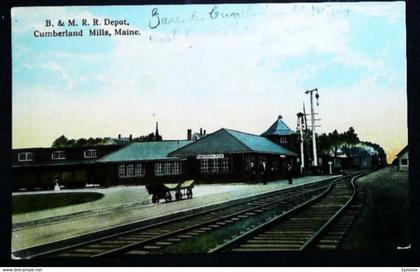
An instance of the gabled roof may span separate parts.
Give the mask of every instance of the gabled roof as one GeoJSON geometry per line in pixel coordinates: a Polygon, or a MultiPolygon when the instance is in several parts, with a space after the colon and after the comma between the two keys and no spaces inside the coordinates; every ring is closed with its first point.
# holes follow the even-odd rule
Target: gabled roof
{"type": "Polygon", "coordinates": [[[145,142],[138,142],[130,144],[98,160],[100,162],[105,163],[114,162],[137,161],[146,161],[176,159],[167,157],[168,153],[180,148],[192,142],[187,140],[165,140],[167,141],[145,142]]]}
{"type": "Polygon", "coordinates": [[[256,135],[233,130],[223,128],[179,149],[169,154],[169,156],[175,156],[179,157],[192,156],[204,154],[222,154],[245,153],[257,153],[276,154],[293,156],[297,156],[297,154],[275,143],[264,137],[256,135]]]}
{"type": "Polygon", "coordinates": [[[281,136],[285,136],[293,134],[295,134],[295,132],[288,127],[284,122],[282,119],[282,116],[279,116],[277,120],[273,123],[267,131],[260,135],[262,136],[277,135],[281,136]]]}
{"type": "Polygon", "coordinates": [[[402,155],[407,151],[408,151],[408,145],[404,147],[396,156],[398,158],[402,155]]]}

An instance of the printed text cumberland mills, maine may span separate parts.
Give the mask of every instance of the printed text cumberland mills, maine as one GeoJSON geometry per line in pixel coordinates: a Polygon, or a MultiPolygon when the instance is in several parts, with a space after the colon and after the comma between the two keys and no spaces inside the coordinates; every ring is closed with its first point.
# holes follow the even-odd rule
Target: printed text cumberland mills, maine
{"type": "MultiPolygon", "coordinates": [[[[84,36],[86,30],[89,36],[137,36],[142,35],[140,31],[129,27],[130,23],[125,20],[114,20],[106,18],[102,19],[93,18],[91,19],[83,19],[77,20],[75,19],[59,20],[54,21],[49,19],[45,20],[45,25],[46,30],[35,30],[32,34],[36,37],[75,37],[84,36]],[[66,29],[60,30],[56,28],[64,28],[66,27],[79,28],[76,30],[70,30],[66,29]]],[[[159,13],[158,8],[153,8],[151,11],[151,17],[148,23],[148,27],[151,29],[157,29],[160,25],[179,24],[183,24],[187,22],[196,22],[203,21],[208,19],[212,20],[221,19],[231,19],[236,20],[243,16],[252,16],[249,14],[240,14],[239,12],[233,11],[226,12],[219,10],[217,6],[215,6],[204,15],[198,15],[197,12],[193,12],[190,18],[171,17],[161,16],[159,13]]]]}
{"type": "MultiPolygon", "coordinates": [[[[78,21],[76,19],[62,20],[53,21],[49,19],[45,20],[45,27],[48,28],[75,27],[95,27],[87,29],[88,36],[132,36],[141,35],[140,30],[130,29],[129,24],[126,20],[112,20],[107,18],[103,19],[98,19],[94,18],[89,20],[85,19],[78,21]],[[111,27],[112,29],[108,29],[111,27]]],[[[53,29],[49,31],[45,31],[35,30],[33,34],[36,37],[75,37],[84,36],[84,29],[72,30],[59,30],[53,29]]]]}

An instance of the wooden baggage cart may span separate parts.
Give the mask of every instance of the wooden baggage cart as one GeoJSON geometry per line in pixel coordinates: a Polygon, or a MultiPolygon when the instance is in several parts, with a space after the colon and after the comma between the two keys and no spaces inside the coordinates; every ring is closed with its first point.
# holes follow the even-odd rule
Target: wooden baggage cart
{"type": "Polygon", "coordinates": [[[176,184],[170,183],[159,183],[147,184],[146,187],[148,194],[152,195],[152,203],[158,203],[161,199],[165,199],[166,203],[172,201],[172,196],[171,192],[175,192],[175,200],[181,200],[182,198],[186,198],[191,199],[193,195],[192,190],[194,186],[194,180],[188,180],[176,184]]]}

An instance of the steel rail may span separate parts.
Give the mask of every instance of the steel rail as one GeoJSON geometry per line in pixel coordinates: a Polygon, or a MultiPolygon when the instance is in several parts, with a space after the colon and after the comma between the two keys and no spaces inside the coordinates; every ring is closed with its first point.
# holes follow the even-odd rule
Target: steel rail
{"type": "Polygon", "coordinates": [[[318,191],[323,187],[319,188],[293,195],[287,198],[282,198],[274,200],[269,202],[236,212],[217,217],[183,228],[175,230],[171,232],[167,233],[144,240],[140,241],[104,252],[99,254],[94,255],[91,257],[97,257],[111,255],[126,251],[133,248],[140,247],[147,244],[177,235],[182,233],[188,231],[208,225],[223,220],[238,216],[248,212],[254,211],[263,208],[267,207],[272,205],[279,204],[290,199],[294,199],[304,195],[312,193],[318,191]]]}
{"type": "MultiPolygon", "coordinates": [[[[294,214],[317,202],[327,195],[333,188],[338,182],[344,179],[351,178],[348,176],[344,176],[331,183],[329,187],[321,194],[316,197],[305,202],[288,211],[281,214],[258,226],[245,232],[242,234],[228,241],[221,245],[209,250],[208,253],[214,253],[223,251],[229,248],[231,248],[235,245],[257,233],[261,232],[262,230],[275,224],[279,221],[283,219],[288,218],[289,216],[294,214]]],[[[356,193],[354,190],[352,196],[356,193]]],[[[359,172],[356,176],[360,174],[359,172]]]]}
{"type": "Polygon", "coordinates": [[[366,171],[364,172],[359,174],[353,177],[350,182],[352,187],[353,192],[351,196],[345,204],[331,217],[329,219],[324,225],[320,227],[318,231],[309,239],[301,246],[300,250],[304,250],[305,249],[309,246],[314,243],[319,236],[334,222],[351,203],[354,199],[356,195],[357,191],[356,192],[355,180],[360,177],[370,172],[371,171],[366,171]]]}
{"type": "MultiPolygon", "coordinates": [[[[233,200],[234,204],[229,205],[229,203],[214,204],[215,207],[208,209],[201,210],[197,212],[192,211],[193,213],[174,218],[167,219],[147,225],[113,233],[104,235],[99,235],[95,238],[89,238],[85,240],[68,245],[62,246],[57,246],[53,249],[41,250],[35,250],[39,247],[47,247],[49,244],[62,243],[72,239],[72,238],[67,239],[42,245],[19,250],[12,252],[12,255],[21,259],[27,259],[39,257],[46,255],[49,255],[78,247],[94,243],[109,239],[134,232],[144,230],[161,225],[184,220],[189,218],[224,209],[231,208],[253,201],[257,201],[264,197],[269,197],[281,194],[285,194],[313,187],[322,187],[323,183],[331,182],[335,179],[342,178],[340,177],[335,177],[308,184],[303,184],[290,188],[272,191],[248,197],[241,199],[233,200]],[[229,206],[224,206],[223,204],[227,204],[229,206]],[[37,252],[31,254],[30,252],[37,252]]],[[[109,228],[109,230],[116,229],[121,226],[117,226],[115,227],[109,228]]],[[[135,225],[136,222],[128,224],[129,225],[135,225]]]]}
{"type": "MultiPolygon", "coordinates": [[[[69,250],[99,242],[116,238],[136,232],[148,230],[157,227],[164,226],[171,223],[175,223],[205,214],[235,207],[250,202],[248,200],[230,206],[218,207],[192,214],[185,215],[174,219],[166,220],[149,225],[101,237],[68,246],[50,250],[29,256],[31,258],[49,255],[54,255],[69,250]]],[[[264,206],[272,205],[277,202],[279,202],[305,194],[319,190],[325,185],[323,183],[330,182],[334,182],[345,177],[337,177],[315,183],[299,185],[285,190],[278,190],[255,196],[251,201],[260,201],[265,198],[274,197],[280,197],[284,196],[285,198],[275,200],[269,203],[266,203],[260,206],[252,207],[248,209],[224,216],[225,217],[233,216],[237,214],[248,212],[251,210],[260,208],[264,206]],[[308,190],[305,192],[295,194],[301,190],[308,190]],[[294,194],[291,197],[290,194],[294,194]]],[[[95,257],[117,253],[142,244],[150,243],[174,234],[185,231],[194,227],[199,227],[200,223],[199,224],[170,233],[154,237],[140,242],[130,246],[124,246],[124,248],[112,250],[113,251],[95,255],[95,257]]],[[[218,218],[202,223],[205,224],[209,224],[222,218],[218,218]]]]}

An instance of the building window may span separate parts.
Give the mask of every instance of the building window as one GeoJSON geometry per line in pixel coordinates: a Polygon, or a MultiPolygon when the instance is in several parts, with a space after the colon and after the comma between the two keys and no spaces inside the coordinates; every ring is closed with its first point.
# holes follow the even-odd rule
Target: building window
{"type": "Polygon", "coordinates": [[[164,165],[164,174],[166,175],[170,175],[171,173],[171,162],[165,162],[164,165]]]}
{"type": "Polygon", "coordinates": [[[155,163],[155,174],[156,176],[160,175],[164,175],[163,167],[163,163],[159,162],[157,163],[155,163]]]}
{"type": "Polygon", "coordinates": [[[156,176],[167,175],[176,175],[181,173],[181,163],[179,162],[158,162],[156,163],[155,164],[155,174],[156,176]]]}
{"type": "Polygon", "coordinates": [[[84,153],[84,158],[96,158],[97,156],[97,150],[93,149],[87,149],[89,150],[85,150],[84,153]]]}
{"type": "Polygon", "coordinates": [[[408,165],[408,159],[401,159],[401,165],[406,166],[408,165]]]}
{"type": "Polygon", "coordinates": [[[219,159],[212,159],[210,160],[211,162],[211,171],[212,173],[216,173],[219,172],[219,159]]]}
{"type": "Polygon", "coordinates": [[[280,138],[280,142],[281,144],[285,144],[288,143],[287,137],[281,136],[280,138]]]}
{"type": "Polygon", "coordinates": [[[127,176],[130,177],[134,176],[134,166],[133,164],[129,164],[126,166],[127,172],[127,176]]]}
{"type": "Polygon", "coordinates": [[[23,153],[18,153],[18,161],[32,161],[33,159],[33,153],[31,152],[21,152],[23,153]]]}
{"type": "Polygon", "coordinates": [[[119,167],[119,177],[126,177],[127,175],[126,166],[125,164],[121,164],[119,167]]]}
{"type": "Polygon", "coordinates": [[[209,171],[209,160],[207,159],[204,159],[200,160],[200,165],[201,173],[208,173],[209,171]]]}
{"type": "Polygon", "coordinates": [[[53,152],[52,153],[51,159],[52,158],[54,160],[55,160],[65,159],[65,152],[63,151],[55,151],[53,152]]]}
{"type": "Polygon", "coordinates": [[[135,177],[144,176],[145,171],[144,166],[142,163],[137,163],[135,164],[131,163],[129,164],[121,164],[119,167],[119,177],[135,177]]]}
{"type": "Polygon", "coordinates": [[[232,158],[223,158],[221,159],[204,159],[200,160],[200,164],[201,173],[211,173],[215,174],[220,173],[227,173],[232,172],[232,158]]]}
{"type": "Polygon", "coordinates": [[[222,160],[221,158],[222,172],[231,172],[232,168],[232,163],[231,158],[223,158],[222,160]]]}
{"type": "Polygon", "coordinates": [[[172,168],[173,170],[173,174],[180,174],[181,172],[180,162],[173,162],[173,168],[172,168]]]}
{"type": "Polygon", "coordinates": [[[135,166],[135,176],[144,176],[145,170],[142,164],[141,163],[137,163],[135,166]]]}

